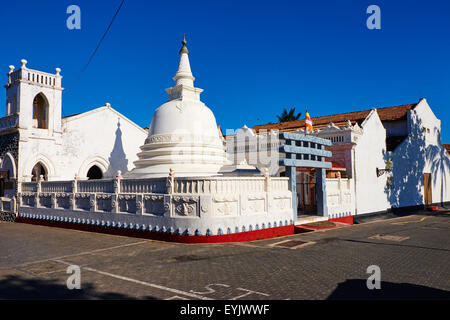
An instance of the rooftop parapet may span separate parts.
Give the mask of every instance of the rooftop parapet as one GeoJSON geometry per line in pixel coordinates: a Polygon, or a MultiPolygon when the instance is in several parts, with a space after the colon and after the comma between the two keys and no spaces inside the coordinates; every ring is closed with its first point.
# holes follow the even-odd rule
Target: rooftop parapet
{"type": "Polygon", "coordinates": [[[14,71],[15,67],[13,65],[9,66],[10,72],[7,74],[8,78],[8,84],[4,86],[6,88],[10,87],[21,81],[40,85],[46,87],[54,88],[62,90],[61,83],[62,76],[60,75],[61,69],[56,67],[55,74],[48,73],[36,70],[30,69],[26,67],[27,60],[23,59],[21,61],[22,64],[19,70],[14,71]]]}

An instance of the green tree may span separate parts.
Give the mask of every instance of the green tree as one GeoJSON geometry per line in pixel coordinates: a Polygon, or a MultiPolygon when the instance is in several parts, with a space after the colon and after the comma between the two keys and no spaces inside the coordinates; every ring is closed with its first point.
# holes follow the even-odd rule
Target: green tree
{"type": "Polygon", "coordinates": [[[284,108],[282,113],[281,115],[277,115],[278,121],[279,122],[283,122],[299,120],[299,119],[301,116],[301,112],[300,112],[297,114],[295,114],[295,108],[291,108],[288,112],[286,108],[284,108]]]}

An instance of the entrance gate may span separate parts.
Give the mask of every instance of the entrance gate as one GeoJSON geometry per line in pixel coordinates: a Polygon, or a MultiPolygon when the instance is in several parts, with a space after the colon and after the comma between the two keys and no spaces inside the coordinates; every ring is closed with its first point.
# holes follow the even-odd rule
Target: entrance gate
{"type": "MultiPolygon", "coordinates": [[[[295,196],[297,193],[297,167],[311,168],[315,168],[315,187],[317,211],[317,215],[327,216],[326,191],[326,169],[332,166],[331,162],[324,161],[332,155],[330,151],[325,150],[325,146],[331,146],[331,140],[320,138],[306,134],[282,132],[279,133],[280,145],[280,154],[285,154],[284,158],[280,159],[280,165],[286,167],[286,175],[289,179],[290,189],[293,195],[292,199],[293,217],[296,222],[298,214],[297,197],[295,196]]],[[[302,199],[299,199],[301,208],[302,199]]]]}

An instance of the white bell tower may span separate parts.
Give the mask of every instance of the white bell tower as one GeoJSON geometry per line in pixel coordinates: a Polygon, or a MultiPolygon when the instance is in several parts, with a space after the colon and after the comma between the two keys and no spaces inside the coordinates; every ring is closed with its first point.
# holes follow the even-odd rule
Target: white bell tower
{"type": "Polygon", "coordinates": [[[60,69],[56,67],[56,74],[47,73],[40,71],[30,69],[26,67],[27,61],[22,59],[20,69],[14,71],[14,66],[9,66],[8,83],[5,87],[6,89],[6,115],[17,119],[17,126],[21,129],[29,129],[32,134],[40,136],[57,136],[61,135],[61,115],[62,107],[61,103],[62,97],[62,91],[60,69]]]}

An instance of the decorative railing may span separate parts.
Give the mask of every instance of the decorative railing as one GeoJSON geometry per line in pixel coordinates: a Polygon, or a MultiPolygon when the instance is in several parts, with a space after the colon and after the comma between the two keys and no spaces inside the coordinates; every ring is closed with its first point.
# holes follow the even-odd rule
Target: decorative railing
{"type": "MultiPolygon", "coordinates": [[[[41,182],[41,187],[40,191],[43,192],[72,192],[73,186],[74,181],[50,181],[46,182],[41,182]]],[[[24,190],[22,189],[22,191],[26,191],[24,190]]]]}
{"type": "Polygon", "coordinates": [[[273,201],[273,205],[284,209],[290,207],[291,193],[288,188],[288,178],[284,177],[203,177],[181,178],[129,179],[58,181],[22,182],[18,200],[20,207],[29,207],[73,210],[84,211],[164,215],[167,209],[166,202],[172,203],[175,211],[179,210],[178,214],[199,216],[199,202],[203,203],[203,209],[215,210],[221,214],[239,216],[240,201],[245,201],[242,205],[258,213],[265,213],[269,201],[273,201]],[[193,202],[198,213],[192,211],[193,202]],[[213,202],[206,206],[205,201],[213,202]],[[208,200],[199,200],[204,197],[208,200]]]}
{"type": "Polygon", "coordinates": [[[274,192],[287,190],[288,186],[288,178],[280,177],[247,177],[243,178],[239,177],[218,177],[198,178],[173,178],[139,179],[118,179],[62,181],[21,182],[21,192],[66,193],[104,193],[143,194],[151,194],[155,193],[162,194],[174,193],[181,194],[198,194],[202,193],[206,194],[229,193],[253,193],[264,192],[268,190],[274,192]]]}
{"type": "Polygon", "coordinates": [[[37,192],[38,190],[38,183],[36,182],[22,182],[21,185],[21,191],[24,192],[37,192]]]}
{"type": "Polygon", "coordinates": [[[29,81],[54,87],[57,86],[57,80],[56,76],[46,73],[38,71],[32,70],[27,70],[25,73],[25,79],[29,81]]]}
{"type": "Polygon", "coordinates": [[[166,193],[167,189],[166,184],[167,180],[165,177],[160,179],[122,179],[120,182],[120,192],[123,193],[166,193]]]}
{"type": "Polygon", "coordinates": [[[77,192],[90,193],[114,193],[115,191],[115,180],[113,179],[103,179],[101,180],[81,180],[77,181],[77,192]]]}
{"type": "Polygon", "coordinates": [[[61,83],[60,82],[61,76],[59,75],[60,69],[57,69],[57,74],[52,74],[36,70],[28,69],[23,64],[21,68],[15,71],[11,70],[8,76],[8,84],[10,85],[20,80],[23,80],[39,84],[44,86],[53,87],[60,87],[61,83]]]}
{"type": "MultiPolygon", "coordinates": [[[[248,177],[244,178],[234,177],[214,177],[203,179],[195,178],[176,178],[174,181],[174,193],[235,193],[264,192],[266,189],[266,179],[263,177],[248,177]]],[[[280,178],[271,178],[275,180],[280,178]]]]}

